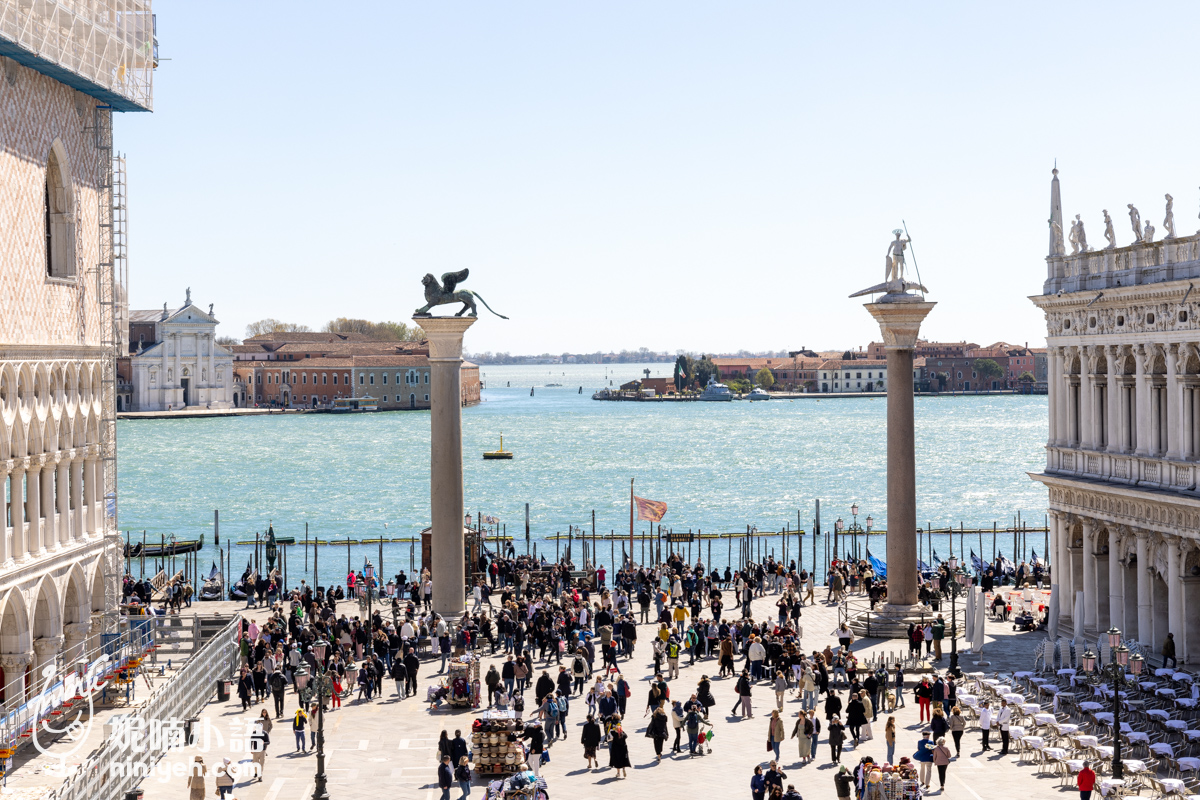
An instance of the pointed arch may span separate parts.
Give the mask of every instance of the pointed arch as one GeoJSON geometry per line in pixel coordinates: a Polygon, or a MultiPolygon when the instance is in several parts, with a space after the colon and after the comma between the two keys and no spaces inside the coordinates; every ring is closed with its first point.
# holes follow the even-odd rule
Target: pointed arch
{"type": "Polygon", "coordinates": [[[92,575],[91,586],[91,590],[89,594],[89,601],[92,616],[103,614],[105,611],[105,594],[103,560],[102,558],[96,561],[92,575]]]}
{"type": "Polygon", "coordinates": [[[31,635],[34,640],[62,636],[62,620],[61,605],[57,588],[50,576],[45,576],[39,582],[33,594],[34,599],[31,623],[31,635]]]}
{"type": "Polygon", "coordinates": [[[56,138],[50,148],[47,158],[44,183],[43,214],[46,276],[55,279],[74,279],[76,272],[75,258],[74,209],[74,189],[67,152],[61,141],[56,138]]]}
{"type": "Polygon", "coordinates": [[[28,654],[32,649],[29,620],[24,597],[16,588],[10,590],[0,603],[0,654],[28,654]]]}

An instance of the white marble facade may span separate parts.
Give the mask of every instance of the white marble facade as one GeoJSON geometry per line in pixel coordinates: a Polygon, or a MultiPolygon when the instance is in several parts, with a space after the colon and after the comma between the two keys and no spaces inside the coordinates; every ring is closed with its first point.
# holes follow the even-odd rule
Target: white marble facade
{"type": "MultiPolygon", "coordinates": [[[[1031,298],[1047,319],[1049,424],[1046,471],[1031,476],[1049,487],[1053,581],[1060,587],[1065,624],[1089,634],[1114,626],[1159,653],[1168,632],[1173,633],[1179,661],[1200,662],[1200,615],[1184,613],[1200,601],[1200,376],[1200,326],[1196,318],[1200,295],[1192,291],[1200,271],[1200,234],[1161,241],[1138,241],[1124,247],[1067,254],[1052,241],[1044,294],[1031,298]],[[1073,620],[1075,591],[1084,591],[1084,619],[1073,620]]],[[[1058,177],[1053,178],[1052,198],[1057,199],[1058,177]]]]}
{"type": "Polygon", "coordinates": [[[134,311],[130,312],[131,328],[145,327],[146,322],[153,322],[153,341],[134,342],[135,351],[130,356],[133,390],[132,411],[159,411],[184,408],[189,406],[219,409],[232,407],[234,395],[233,354],[216,342],[217,319],[212,315],[210,305],[207,312],[190,302],[190,290],[185,304],[176,310],[134,311]]]}

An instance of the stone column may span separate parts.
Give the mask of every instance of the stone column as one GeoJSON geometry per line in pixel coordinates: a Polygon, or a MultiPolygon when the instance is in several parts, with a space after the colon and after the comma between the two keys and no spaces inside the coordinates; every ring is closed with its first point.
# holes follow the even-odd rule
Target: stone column
{"type": "Polygon", "coordinates": [[[103,527],[99,525],[99,508],[102,501],[102,490],[99,486],[99,458],[93,453],[89,452],[84,461],[84,491],[86,511],[84,521],[84,528],[87,534],[99,533],[103,527]]]}
{"type": "Polygon", "coordinates": [[[69,669],[75,661],[83,657],[85,653],[85,645],[90,629],[90,623],[80,622],[64,625],[64,634],[63,657],[64,668],[69,669]]]}
{"type": "Polygon", "coordinates": [[[906,611],[918,602],[917,542],[915,496],[915,471],[913,349],[917,340],[921,323],[935,305],[909,295],[884,295],[879,302],[864,305],[880,326],[887,356],[887,523],[889,535],[886,545],[889,574],[887,589],[887,604],[894,611],[906,611]]]}
{"type": "Polygon", "coordinates": [[[32,684],[32,693],[36,694],[41,692],[46,686],[46,681],[43,675],[43,671],[49,664],[55,664],[64,640],[63,636],[53,636],[36,639],[33,643],[36,656],[32,684]]]}
{"type": "MultiPolygon", "coordinates": [[[[11,547],[11,536],[8,520],[8,513],[9,507],[5,497],[5,490],[10,480],[13,462],[9,460],[2,460],[0,464],[0,565],[7,564],[13,560],[13,551],[11,547]]],[[[12,496],[16,495],[14,489],[12,496]]]]}
{"type": "Polygon", "coordinates": [[[1153,645],[1153,628],[1152,599],[1150,577],[1148,570],[1149,564],[1149,550],[1146,531],[1135,531],[1137,552],[1136,574],[1137,578],[1138,620],[1138,641],[1145,645],[1153,645]]]}
{"type": "Polygon", "coordinates": [[[1120,427],[1119,423],[1120,395],[1116,373],[1118,348],[1112,344],[1104,347],[1104,356],[1107,361],[1107,389],[1106,393],[1107,419],[1101,423],[1107,425],[1106,439],[1107,443],[1106,451],[1110,453],[1120,453],[1120,427]]]}
{"type": "Polygon", "coordinates": [[[172,386],[180,388],[172,390],[172,397],[178,401],[175,405],[181,408],[186,405],[182,385],[182,377],[181,356],[180,352],[181,346],[181,337],[177,334],[172,334],[170,338],[173,346],[174,354],[174,380],[172,386]]]}
{"type": "Polygon", "coordinates": [[[69,473],[70,461],[64,454],[60,453],[57,462],[57,469],[56,494],[58,513],[57,535],[60,547],[68,543],[71,537],[70,498],[70,477],[69,473]]]}
{"type": "MultiPolygon", "coordinates": [[[[1166,374],[1167,418],[1162,422],[1165,426],[1167,444],[1164,457],[1175,461],[1181,457],[1181,439],[1180,434],[1182,427],[1180,420],[1180,416],[1182,401],[1182,387],[1179,381],[1176,369],[1179,352],[1179,344],[1168,344],[1165,351],[1166,374]]],[[[1170,479],[1166,476],[1161,476],[1161,480],[1165,482],[1170,479]]]]}
{"type": "Polygon", "coordinates": [[[32,653],[6,653],[0,656],[0,666],[4,671],[4,680],[7,685],[11,686],[15,689],[6,699],[6,703],[10,708],[15,708],[25,702],[29,695],[25,687],[25,681],[16,679],[23,677],[34,658],[32,653]]]}
{"type": "Polygon", "coordinates": [[[24,560],[28,559],[25,529],[25,516],[26,512],[24,480],[28,463],[28,458],[14,459],[12,472],[11,499],[10,510],[12,521],[11,557],[16,560],[24,560]]]}
{"type": "Polygon", "coordinates": [[[1150,424],[1152,413],[1148,375],[1149,361],[1152,356],[1152,351],[1144,345],[1137,345],[1135,351],[1136,370],[1135,381],[1136,445],[1133,452],[1138,455],[1148,455],[1152,452],[1150,424]]]}
{"type": "Polygon", "coordinates": [[[1123,544],[1122,537],[1119,537],[1114,529],[1110,528],[1109,533],[1110,540],[1108,566],[1109,572],[1109,610],[1110,624],[1124,631],[1125,627],[1124,614],[1124,589],[1120,554],[1123,544]]]}
{"type": "Polygon", "coordinates": [[[475,319],[466,317],[417,317],[413,319],[428,335],[431,378],[431,573],[433,588],[433,609],[450,622],[465,611],[465,561],[461,400],[461,375],[463,336],[475,319]]]}
{"type": "Polygon", "coordinates": [[[1060,367],[1060,355],[1061,349],[1057,347],[1049,347],[1047,351],[1048,363],[1048,416],[1049,424],[1048,441],[1050,445],[1059,445],[1061,432],[1058,421],[1057,409],[1061,401],[1062,387],[1059,379],[1061,374],[1060,367]]]}
{"type": "MultiPolygon", "coordinates": [[[[1091,364],[1094,348],[1086,347],[1081,349],[1080,396],[1080,429],[1079,446],[1084,449],[1094,449],[1095,437],[1094,427],[1095,413],[1095,397],[1093,375],[1091,364]]],[[[1080,472],[1085,471],[1085,465],[1076,465],[1080,472]]]]}
{"type": "Polygon", "coordinates": [[[70,520],[71,536],[74,541],[82,541],[85,535],[84,526],[83,501],[83,461],[82,451],[77,449],[70,451],[70,482],[71,502],[73,507],[70,520]]]}
{"type": "Polygon", "coordinates": [[[54,547],[56,542],[56,534],[54,496],[55,463],[53,454],[45,454],[43,458],[42,474],[40,483],[41,493],[41,501],[40,505],[43,517],[40,540],[39,552],[44,553],[54,547]]]}
{"type": "Polygon", "coordinates": [[[36,555],[40,547],[41,525],[41,491],[42,455],[29,457],[29,467],[26,473],[27,490],[26,511],[28,530],[25,545],[26,552],[31,556],[36,555]]]}
{"type": "Polygon", "coordinates": [[[1051,568],[1051,588],[1058,593],[1060,619],[1065,619],[1071,616],[1070,604],[1063,601],[1066,594],[1065,577],[1067,573],[1065,568],[1066,560],[1062,519],[1062,512],[1051,509],[1048,514],[1048,523],[1050,528],[1051,568]]]}
{"type": "Polygon", "coordinates": [[[1083,518],[1081,522],[1083,536],[1082,551],[1083,581],[1083,588],[1085,595],[1083,628],[1095,630],[1097,626],[1098,599],[1097,570],[1096,561],[1094,553],[1095,547],[1095,527],[1091,519],[1083,518]]]}
{"type": "Polygon", "coordinates": [[[1168,632],[1174,633],[1177,644],[1182,637],[1183,622],[1182,589],[1180,562],[1181,551],[1179,538],[1174,536],[1166,537],[1168,569],[1166,579],[1168,591],[1168,632]]]}

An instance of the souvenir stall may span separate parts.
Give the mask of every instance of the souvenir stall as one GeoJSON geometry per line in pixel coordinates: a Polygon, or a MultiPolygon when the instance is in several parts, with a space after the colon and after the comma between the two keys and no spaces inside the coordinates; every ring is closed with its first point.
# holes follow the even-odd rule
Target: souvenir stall
{"type": "Polygon", "coordinates": [[[537,776],[531,771],[525,770],[505,778],[491,781],[487,786],[485,800],[549,800],[546,780],[537,776]]]}
{"type": "Polygon", "coordinates": [[[486,779],[498,776],[518,773],[527,769],[525,749],[520,739],[522,724],[513,711],[487,710],[473,722],[472,735],[472,746],[474,757],[474,769],[477,776],[486,779]]]}
{"type": "Polygon", "coordinates": [[[440,683],[431,684],[427,690],[427,700],[434,709],[444,700],[450,706],[463,708],[470,707],[479,707],[480,701],[479,660],[473,655],[468,653],[454,659],[448,663],[448,672],[440,683]]]}

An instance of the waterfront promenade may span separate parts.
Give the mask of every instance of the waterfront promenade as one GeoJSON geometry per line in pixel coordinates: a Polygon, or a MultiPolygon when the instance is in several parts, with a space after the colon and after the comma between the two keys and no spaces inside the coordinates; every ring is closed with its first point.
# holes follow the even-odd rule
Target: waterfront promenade
{"type": "MultiPolygon", "coordinates": [[[[767,683],[754,685],[754,719],[741,720],[728,714],[736,699],[733,679],[716,679],[717,663],[709,659],[689,666],[687,656],[681,658],[680,678],[671,681],[672,697],[686,699],[702,675],[713,677],[715,737],[710,757],[666,756],[657,764],[642,715],[651,671],[650,625],[641,625],[635,658],[618,663],[633,687],[626,724],[633,766],[627,779],[616,778],[612,769],[587,770],[579,738],[587,707],[580,696],[572,698],[566,737],[550,747],[551,761],[542,768],[552,797],[587,800],[619,796],[628,800],[658,800],[694,793],[707,798],[750,798],[749,783],[754,765],[768,763],[764,745],[774,695],[767,683]]],[[[381,796],[433,800],[441,795],[436,786],[436,743],[440,732],[461,730],[469,737],[474,712],[426,709],[424,688],[436,677],[437,659],[421,664],[418,697],[398,701],[391,681],[386,681],[384,700],[346,701],[343,707],[326,715],[326,754],[330,797],[339,800],[372,800],[381,796]]],[[[951,763],[945,796],[978,800],[1012,796],[1053,797],[1061,792],[1057,776],[1037,775],[1034,765],[1020,762],[1015,754],[980,753],[978,732],[970,727],[963,741],[963,756],[951,763]]],[[[233,794],[239,800],[276,800],[311,797],[316,756],[295,753],[288,718],[275,722],[262,783],[238,783],[233,794]]],[[[828,747],[822,734],[817,759],[802,768],[797,762],[795,739],[783,743],[783,769],[806,800],[833,800],[836,796],[828,747]]],[[[988,622],[986,651],[992,670],[1029,669],[1033,649],[1044,633],[1013,634],[1010,624],[988,622]]],[[[837,607],[819,603],[803,608],[803,650],[836,646],[837,607]]],[[[911,672],[906,684],[907,706],[896,713],[899,728],[896,757],[913,754],[921,731],[910,689],[917,679],[911,672]]],[[[243,712],[236,696],[226,703],[210,702],[202,717],[222,731],[232,724],[245,725],[271,702],[243,712]]],[[[164,782],[149,777],[143,784],[147,800],[184,800],[189,794],[182,778],[174,777],[164,782]]],[[[841,763],[852,766],[865,754],[882,761],[885,755],[882,734],[885,714],[874,724],[875,740],[845,750],[841,763]]],[[[862,639],[852,646],[861,658],[880,651],[898,651],[903,642],[862,639]]],[[[775,594],[754,600],[755,618],[774,617],[775,594]]],[[[249,757],[226,749],[212,748],[204,757],[210,766],[229,756],[234,763],[249,757]]],[[[789,734],[800,704],[790,692],[785,704],[785,726],[789,734]]],[[[170,761],[191,762],[194,749],[173,753],[170,761]]],[[[221,603],[203,607],[237,611],[241,604],[221,603]]],[[[287,695],[287,714],[296,708],[295,694],[287,695]]],[[[264,613],[251,609],[243,613],[262,622],[264,613]]],[[[483,797],[484,786],[475,784],[471,797],[483,797]]],[[[961,661],[965,672],[974,669],[969,655],[961,661]]],[[[607,765],[608,750],[600,748],[600,765],[607,765]]],[[[482,668],[498,660],[487,656],[482,668]]],[[[556,664],[547,666],[556,675],[556,664]]]]}

